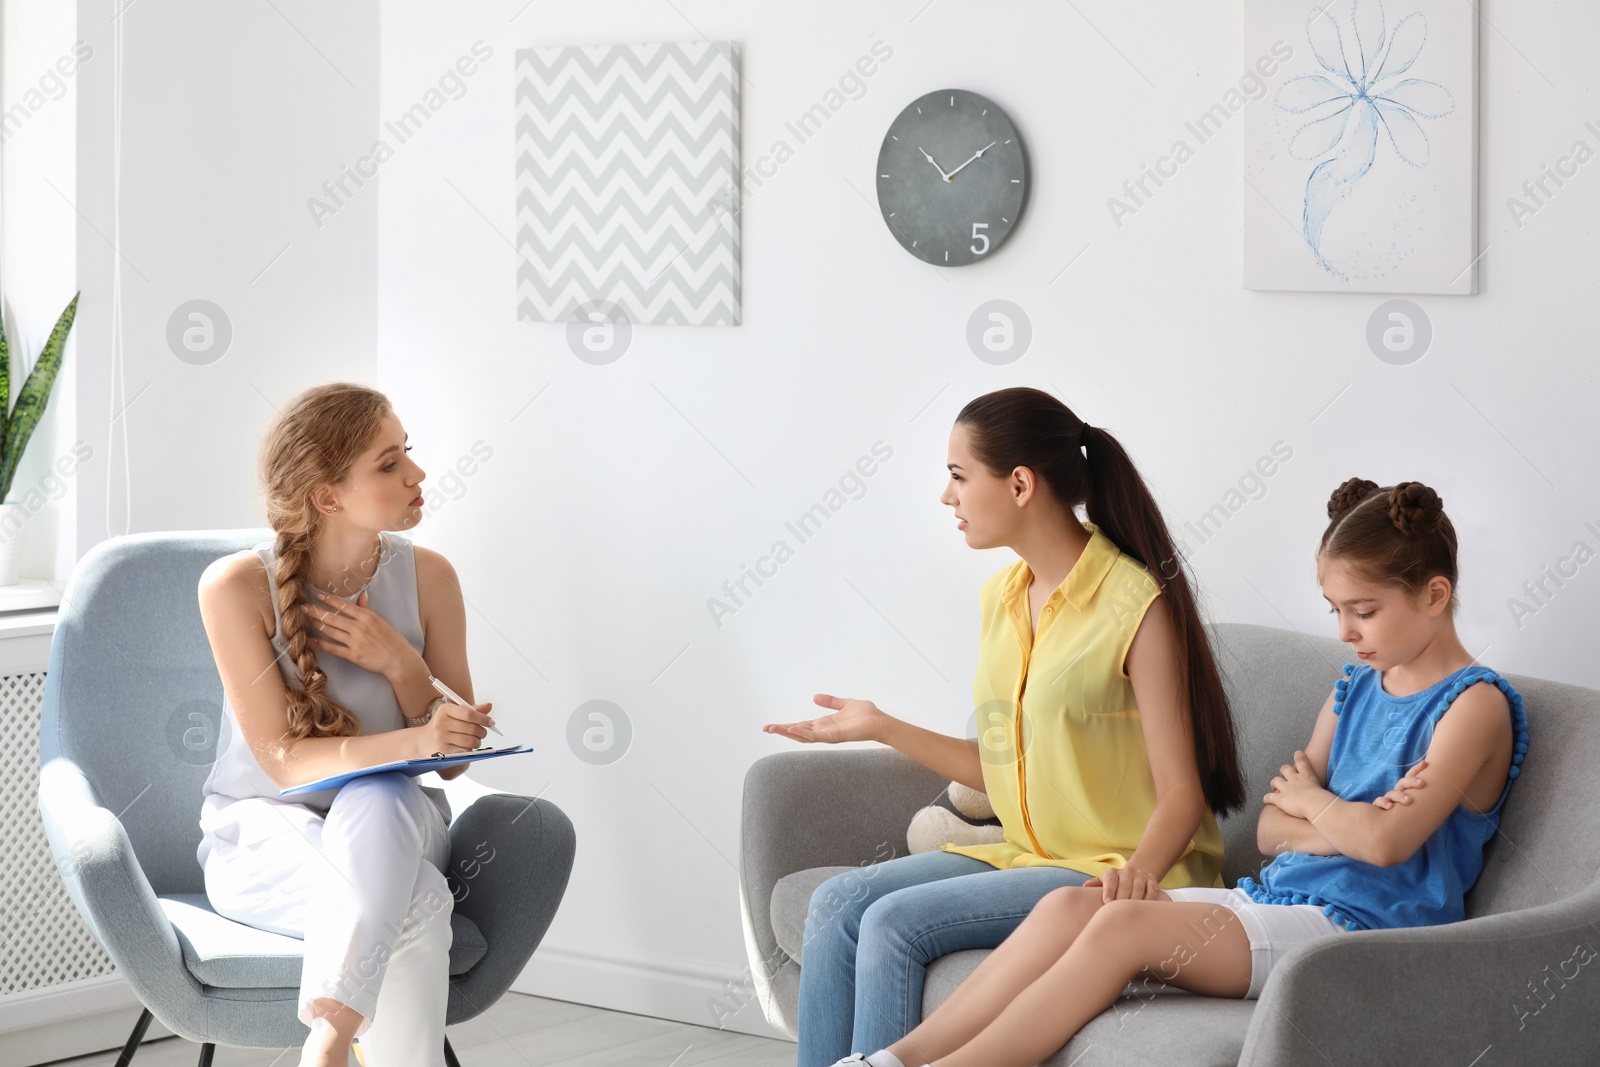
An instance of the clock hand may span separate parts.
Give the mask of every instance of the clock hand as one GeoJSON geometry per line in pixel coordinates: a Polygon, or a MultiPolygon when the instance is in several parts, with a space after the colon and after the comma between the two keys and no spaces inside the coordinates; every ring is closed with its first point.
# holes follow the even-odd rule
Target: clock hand
{"type": "Polygon", "coordinates": [[[918,145],[918,150],[926,157],[929,162],[933,164],[940,173],[942,178],[948,182],[949,176],[944,173],[932,156],[918,145]]]}
{"type": "Polygon", "coordinates": [[[973,161],[980,157],[988,148],[993,146],[996,142],[991,141],[990,144],[979,150],[970,158],[949,173],[946,177],[947,181],[962,169],[973,161]]]}

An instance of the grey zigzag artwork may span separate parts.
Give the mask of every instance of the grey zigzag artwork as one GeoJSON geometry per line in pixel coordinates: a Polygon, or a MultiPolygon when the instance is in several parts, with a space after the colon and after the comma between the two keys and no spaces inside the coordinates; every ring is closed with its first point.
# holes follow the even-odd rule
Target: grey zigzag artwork
{"type": "Polygon", "coordinates": [[[732,43],[705,41],[544,47],[516,51],[516,207],[519,321],[564,322],[600,301],[609,302],[633,324],[737,325],[740,317],[740,248],[738,215],[730,209],[739,156],[738,54],[732,43]]]}

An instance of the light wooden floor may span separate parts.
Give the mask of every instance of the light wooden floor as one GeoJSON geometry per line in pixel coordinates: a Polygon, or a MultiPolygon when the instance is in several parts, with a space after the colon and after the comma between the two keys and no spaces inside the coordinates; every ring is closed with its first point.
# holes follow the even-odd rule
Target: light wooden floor
{"type": "MultiPolygon", "coordinates": [[[[768,1039],[509,992],[488,1011],[468,1022],[446,1029],[462,1067],[688,1067],[695,1064],[716,1067],[795,1067],[798,1047],[792,1042],[768,1039]]],[[[131,1067],[195,1067],[201,1046],[176,1037],[144,1043],[133,1059],[131,1067]]],[[[216,1048],[213,1067],[296,1067],[298,1050],[216,1048]]],[[[53,1067],[113,1067],[118,1053],[110,1051],[87,1056],[55,1061],[53,1067]]]]}

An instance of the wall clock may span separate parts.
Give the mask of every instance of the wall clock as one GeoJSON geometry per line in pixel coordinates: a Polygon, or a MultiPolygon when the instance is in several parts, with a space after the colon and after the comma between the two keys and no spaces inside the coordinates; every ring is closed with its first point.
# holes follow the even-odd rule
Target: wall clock
{"type": "Polygon", "coordinates": [[[1022,139],[1005,112],[984,96],[965,90],[948,89],[931,92],[912,102],[896,117],[882,143],[876,172],[880,210],[890,231],[908,252],[938,267],[967,265],[991,256],[1013,231],[1027,200],[1028,168],[1022,139]]]}

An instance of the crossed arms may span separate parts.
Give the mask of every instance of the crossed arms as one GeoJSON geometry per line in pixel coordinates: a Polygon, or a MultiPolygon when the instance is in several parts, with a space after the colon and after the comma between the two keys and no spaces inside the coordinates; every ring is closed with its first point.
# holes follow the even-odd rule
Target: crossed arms
{"type": "Polygon", "coordinates": [[[1509,747],[1500,742],[1510,731],[1509,704],[1493,684],[1481,683],[1465,689],[1439,721],[1425,758],[1397,781],[1395,789],[1371,803],[1344,800],[1325,788],[1327,762],[1338,717],[1333,711],[1334,693],[1325,700],[1307,749],[1294,755],[1274,779],[1258,823],[1258,849],[1270,857],[1289,850],[1321,855],[1342,855],[1378,866],[1392,866],[1409,860],[1459,804],[1470,807],[1466,791],[1492,758],[1509,764],[1509,747]],[[1440,784],[1438,789],[1419,788],[1430,783],[1440,784]]]}

